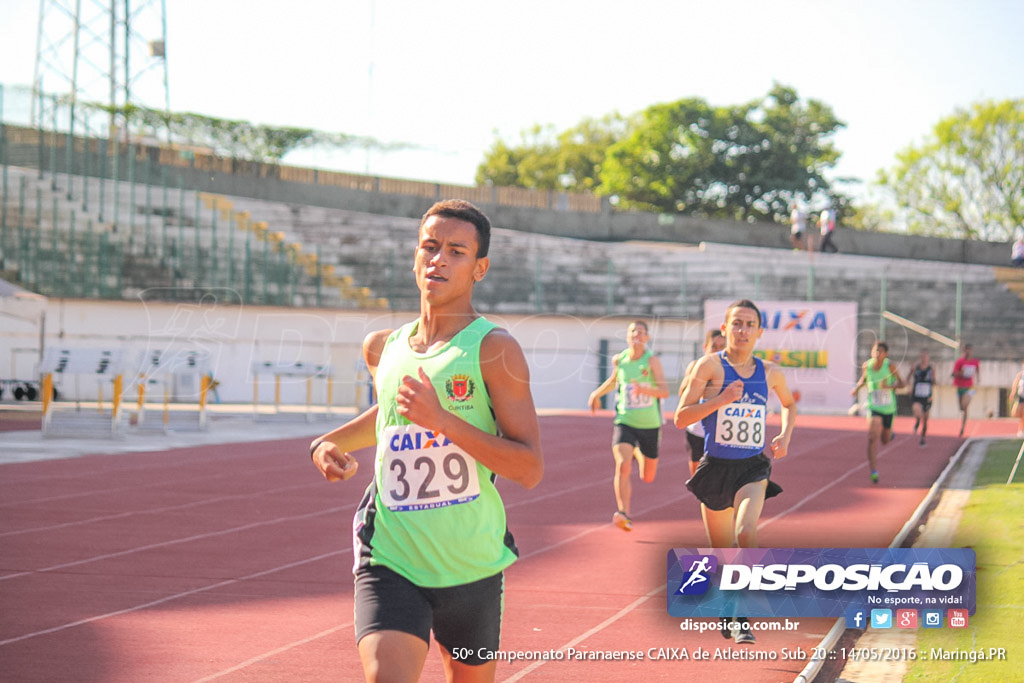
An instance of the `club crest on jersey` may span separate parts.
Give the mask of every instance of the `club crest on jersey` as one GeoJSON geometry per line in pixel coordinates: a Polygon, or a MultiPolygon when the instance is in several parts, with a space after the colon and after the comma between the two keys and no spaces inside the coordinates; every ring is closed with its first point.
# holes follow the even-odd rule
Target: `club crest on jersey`
{"type": "Polygon", "coordinates": [[[474,393],[475,385],[472,379],[465,375],[454,375],[446,381],[446,391],[449,398],[454,401],[465,401],[471,399],[474,393]]]}

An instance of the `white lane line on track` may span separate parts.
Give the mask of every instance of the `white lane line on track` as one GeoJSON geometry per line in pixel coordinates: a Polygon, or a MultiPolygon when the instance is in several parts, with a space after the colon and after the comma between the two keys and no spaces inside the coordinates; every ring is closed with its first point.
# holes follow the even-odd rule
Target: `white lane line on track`
{"type": "MultiPolygon", "coordinates": [[[[162,480],[149,484],[113,487],[105,489],[85,490],[39,498],[0,502],[0,509],[15,508],[21,506],[55,502],[79,498],[92,498],[99,495],[147,489],[171,488],[184,484],[195,482],[207,482],[222,478],[238,476],[234,471],[219,475],[202,475],[175,480],[162,480]]],[[[246,475],[256,475],[290,469],[290,466],[276,466],[259,469],[246,469],[246,475]]],[[[123,474],[118,471],[113,474],[123,474]]]]}
{"type": "MultiPolygon", "coordinates": [[[[591,636],[597,634],[627,615],[643,604],[664,591],[664,586],[658,586],[653,590],[622,609],[601,623],[564,644],[558,650],[563,652],[582,642],[591,636]]],[[[539,660],[505,679],[505,683],[513,683],[520,680],[545,664],[546,660],[539,660]]]]}
{"type": "MultiPolygon", "coordinates": [[[[0,642],[0,646],[37,636],[44,635],[110,617],[135,611],[242,581],[339,554],[350,552],[350,547],[346,549],[307,559],[237,579],[228,580],[162,598],[158,600],[117,611],[84,619],[5,640],[0,642]]],[[[292,521],[342,511],[355,505],[351,504],[302,515],[276,519],[190,537],[139,547],[116,553],[104,555],[55,566],[0,577],[0,581],[41,572],[46,572],[110,558],[127,555],[135,552],[202,539],[280,522],[292,521]]],[[[545,496],[545,498],[556,496],[598,485],[606,485],[608,478],[596,481],[584,483],[570,489],[564,489],[545,496]]],[[[510,504],[509,507],[533,503],[536,499],[510,504]]],[[[310,641],[301,641],[292,645],[297,646],[310,641]]],[[[321,635],[328,635],[331,631],[327,631],[321,635]]],[[[260,661],[258,656],[252,663],[260,661]]],[[[603,525],[593,530],[597,530],[607,525],[603,525]]]]}
{"type": "Polygon", "coordinates": [[[331,552],[276,567],[238,578],[226,580],[171,595],[152,601],[115,611],[83,619],[0,641],[0,647],[28,639],[61,631],[66,629],[133,612],[237,583],[258,578],[344,553],[350,552],[351,548],[331,552]]]}
{"type": "MultiPolygon", "coordinates": [[[[1,641],[0,646],[86,624],[106,618],[136,611],[243,581],[253,579],[351,551],[351,547],[273,568],[235,579],[226,580],[106,614],[100,615],[1,641]]],[[[200,539],[285,521],[291,521],[339,511],[352,506],[342,506],[303,515],[275,519],[202,535],[137,548],[126,551],[52,567],[35,571],[52,571],[56,569],[128,554],[138,551],[200,539]]],[[[581,634],[565,645],[563,649],[571,647],[598,633],[630,613],[665,589],[662,583],[600,624],[581,634]]],[[[207,681],[244,668],[276,654],[298,647],[346,628],[349,624],[341,625],[257,656],[228,669],[200,680],[207,681]]],[[[536,550],[520,559],[536,556],[594,532],[607,528],[610,523],[590,528],[570,538],[536,550]]],[[[800,501],[795,505],[759,525],[759,529],[776,519],[780,519],[831,487],[831,483],[800,501]]],[[[609,480],[605,478],[547,494],[542,498],[551,498],[598,485],[605,485],[609,480]]],[[[517,681],[547,662],[540,661],[513,675],[507,681],[517,681]]],[[[688,492],[642,511],[643,514],[680,501],[692,494],[688,492]]],[[[832,482],[834,484],[866,466],[862,463],[832,482]]],[[[510,504],[509,507],[535,503],[537,498],[510,504]]],[[[884,449],[880,449],[879,456],[897,445],[896,439],[884,449]]],[[[33,573],[26,572],[0,578],[0,580],[33,573]]]]}
{"type": "Polygon", "coordinates": [[[75,526],[126,518],[141,515],[155,514],[181,510],[230,501],[235,501],[253,498],[260,498],[272,493],[278,493],[290,490],[305,488],[311,485],[307,483],[282,487],[244,494],[225,495],[176,505],[136,510],[37,527],[28,528],[5,532],[0,532],[0,538],[36,532],[50,531],[75,526]]]}
{"type": "Polygon", "coordinates": [[[201,540],[275,524],[297,521],[330,513],[339,512],[354,505],[335,507],[303,514],[276,518],[216,531],[132,548],[125,550],[92,557],[24,572],[0,576],[0,581],[46,572],[50,572],[58,570],[113,558],[126,556],[135,553],[194,541],[201,540]]]}
{"type": "MultiPolygon", "coordinates": [[[[624,608],[602,623],[581,634],[561,647],[561,652],[569,647],[573,647],[591,636],[600,632],[634,610],[653,597],[666,589],[664,584],[660,584],[645,595],[624,608]]],[[[835,479],[829,484],[820,488],[780,513],[758,524],[759,530],[773,522],[786,516],[795,511],[811,500],[824,493],[834,485],[867,466],[866,461],[851,468],[843,475],[835,479]]],[[[504,683],[514,683],[548,662],[540,659],[506,679],[504,683]]],[[[568,539],[533,552],[523,558],[537,555],[603,528],[605,525],[586,530],[568,539]]],[[[884,448],[878,451],[879,458],[885,453],[898,445],[898,437],[884,448]]],[[[650,509],[656,509],[685,498],[684,494],[650,509]]]]}
{"type": "Polygon", "coordinates": [[[227,669],[221,670],[197,680],[193,683],[205,683],[241,670],[266,659],[317,640],[353,626],[352,621],[325,630],[301,640],[295,641],[253,657],[227,669]]]}

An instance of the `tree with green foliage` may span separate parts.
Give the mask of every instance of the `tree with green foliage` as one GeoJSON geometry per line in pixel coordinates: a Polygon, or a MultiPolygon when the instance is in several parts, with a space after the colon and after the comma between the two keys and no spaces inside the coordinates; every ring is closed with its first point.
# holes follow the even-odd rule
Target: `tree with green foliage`
{"type": "Polygon", "coordinates": [[[928,138],[919,146],[910,146],[897,155],[897,164],[890,171],[880,173],[879,182],[893,191],[898,207],[897,214],[906,224],[910,233],[947,237],[1009,241],[1018,226],[1024,225],[1024,99],[997,102],[980,102],[939,121],[928,138]]]}
{"type": "Polygon", "coordinates": [[[626,127],[626,121],[616,114],[611,114],[599,119],[585,119],[577,125],[560,133],[551,126],[535,126],[522,134],[519,146],[511,146],[498,139],[486,153],[484,161],[478,166],[475,179],[478,185],[510,186],[538,189],[583,192],[592,190],[599,184],[598,175],[607,149],[621,137],[626,127]]]}
{"type": "Polygon", "coordinates": [[[561,134],[537,126],[514,148],[498,140],[478,168],[477,183],[575,191],[589,191],[615,197],[620,208],[749,220],[762,219],[784,220],[793,198],[843,204],[845,198],[834,192],[823,175],[840,157],[830,138],[843,125],[823,102],[801,100],[794,89],[776,84],[765,98],[736,106],[714,107],[697,97],[654,105],[627,119],[614,114],[599,120],[588,119],[561,134]]]}
{"type": "Polygon", "coordinates": [[[618,196],[622,207],[744,220],[768,219],[784,220],[791,202],[797,198],[826,202],[835,194],[824,175],[840,157],[830,138],[843,125],[826,104],[813,100],[802,102],[794,89],[776,84],[764,99],[730,107],[714,107],[697,98],[650,106],[627,136],[609,150],[602,174],[601,193],[618,196]]]}

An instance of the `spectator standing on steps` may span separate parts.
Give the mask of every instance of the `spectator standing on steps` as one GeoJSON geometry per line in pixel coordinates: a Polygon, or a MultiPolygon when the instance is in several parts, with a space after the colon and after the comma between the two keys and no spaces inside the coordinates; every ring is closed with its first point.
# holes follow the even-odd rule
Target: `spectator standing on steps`
{"type": "Polygon", "coordinates": [[[1024,267],[1024,233],[1018,232],[1017,238],[1012,246],[1011,253],[1011,262],[1014,267],[1024,267]]]}
{"type": "Polygon", "coordinates": [[[794,201],[791,207],[790,221],[791,227],[790,241],[795,250],[807,249],[806,236],[806,229],[807,217],[806,213],[800,206],[798,202],[794,201]]]}
{"type": "Polygon", "coordinates": [[[835,212],[831,207],[827,207],[819,214],[819,226],[821,238],[819,249],[820,252],[826,252],[835,253],[839,250],[832,241],[835,227],[836,216],[835,212]]]}

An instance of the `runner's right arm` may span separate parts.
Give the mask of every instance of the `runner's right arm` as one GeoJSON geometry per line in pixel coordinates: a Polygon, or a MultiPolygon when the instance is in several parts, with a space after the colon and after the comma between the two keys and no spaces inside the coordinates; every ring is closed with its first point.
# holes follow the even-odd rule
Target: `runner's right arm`
{"type": "Polygon", "coordinates": [[[674,416],[674,423],[677,428],[681,429],[715,412],[721,407],[740,399],[743,394],[743,381],[738,379],[732,382],[719,393],[701,402],[700,400],[709,386],[712,390],[721,385],[722,379],[715,376],[722,372],[721,363],[716,355],[706,355],[700,359],[691,374],[674,416]]]}
{"type": "Polygon", "coordinates": [[[600,398],[614,389],[617,384],[617,360],[612,360],[615,368],[610,376],[596,389],[591,393],[588,399],[588,404],[593,414],[600,406],[600,398]]]}
{"type": "MultiPolygon", "coordinates": [[[[351,421],[313,440],[310,445],[310,451],[313,462],[327,480],[331,482],[346,480],[355,475],[359,464],[350,453],[376,445],[376,421],[378,406],[375,404],[351,421]]],[[[376,372],[384,344],[392,330],[384,330],[371,333],[363,340],[363,355],[372,377],[376,380],[376,372]]]]}

